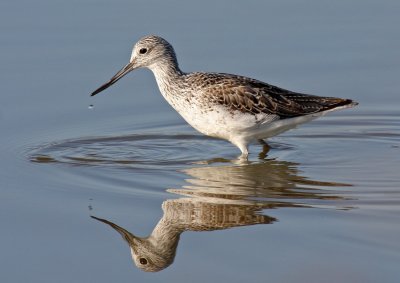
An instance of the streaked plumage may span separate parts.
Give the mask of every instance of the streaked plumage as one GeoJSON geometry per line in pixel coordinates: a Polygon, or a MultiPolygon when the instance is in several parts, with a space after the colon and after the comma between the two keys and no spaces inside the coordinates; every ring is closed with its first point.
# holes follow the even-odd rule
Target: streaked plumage
{"type": "Polygon", "coordinates": [[[165,40],[157,36],[146,36],[138,41],[134,46],[129,64],[122,69],[108,82],[92,93],[94,95],[107,88],[131,71],[137,68],[144,67],[149,68],[154,74],[161,93],[169,103],[192,126],[203,134],[227,140],[238,146],[244,156],[248,155],[247,145],[254,141],[270,137],[314,119],[330,111],[356,106],[358,104],[352,100],[332,97],[323,97],[293,92],[253,79],[236,75],[221,73],[205,73],[201,72],[185,73],[180,70],[173,47],[165,40]]]}

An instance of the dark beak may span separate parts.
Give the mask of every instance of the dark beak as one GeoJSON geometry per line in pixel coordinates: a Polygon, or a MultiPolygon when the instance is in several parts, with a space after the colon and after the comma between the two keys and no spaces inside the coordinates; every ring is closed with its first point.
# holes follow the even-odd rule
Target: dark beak
{"type": "Polygon", "coordinates": [[[89,216],[92,218],[109,225],[110,226],[118,232],[130,246],[134,246],[135,244],[136,238],[133,234],[121,227],[112,222],[108,221],[108,220],[100,218],[93,216],[89,216]]]}
{"type": "Polygon", "coordinates": [[[106,83],[101,86],[92,93],[91,96],[93,96],[106,89],[115,83],[131,71],[135,69],[134,65],[134,61],[132,61],[125,66],[119,71],[106,83]]]}

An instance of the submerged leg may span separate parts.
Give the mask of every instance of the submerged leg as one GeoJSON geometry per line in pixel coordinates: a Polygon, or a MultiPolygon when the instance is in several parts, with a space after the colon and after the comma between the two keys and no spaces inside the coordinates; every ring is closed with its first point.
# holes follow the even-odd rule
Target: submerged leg
{"type": "Polygon", "coordinates": [[[267,145],[266,141],[262,139],[258,139],[257,141],[262,145],[267,145]]]}
{"type": "Polygon", "coordinates": [[[267,155],[270,150],[270,146],[262,139],[259,139],[258,141],[263,147],[262,153],[261,151],[259,154],[259,158],[261,159],[265,159],[267,155]]]}
{"type": "Polygon", "coordinates": [[[247,147],[248,146],[243,146],[245,147],[239,147],[239,148],[241,151],[241,155],[240,157],[242,158],[246,158],[246,160],[249,154],[247,147]]]}
{"type": "Polygon", "coordinates": [[[244,142],[246,141],[239,140],[240,141],[236,140],[237,141],[230,141],[239,148],[242,154],[241,153],[240,159],[244,158],[248,159],[247,158],[249,154],[248,149],[248,143],[244,142]]]}

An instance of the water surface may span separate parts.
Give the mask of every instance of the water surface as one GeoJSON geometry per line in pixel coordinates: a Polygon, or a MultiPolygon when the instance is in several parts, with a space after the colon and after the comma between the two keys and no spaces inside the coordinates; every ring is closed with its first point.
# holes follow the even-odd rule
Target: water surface
{"type": "Polygon", "coordinates": [[[400,7],[397,1],[365,1],[250,2],[234,5],[227,1],[208,3],[106,1],[66,2],[42,1],[37,2],[19,1],[0,3],[2,101],[0,105],[0,218],[2,225],[0,247],[0,282],[188,282],[266,282],[398,282],[400,255],[400,188],[399,166],[400,162],[399,59],[400,42],[398,32],[400,7]],[[113,87],[93,98],[88,95],[128,62],[131,45],[143,35],[151,33],[162,35],[175,46],[182,69],[229,72],[250,76],[293,90],[322,95],[352,98],[361,104],[355,108],[334,113],[269,140],[269,150],[260,145],[251,145],[249,161],[238,160],[239,150],[225,141],[202,136],[187,125],[165,102],[158,92],[154,79],[148,71],[138,71],[129,75],[113,87]],[[132,260],[129,247],[138,252],[132,260]]]}

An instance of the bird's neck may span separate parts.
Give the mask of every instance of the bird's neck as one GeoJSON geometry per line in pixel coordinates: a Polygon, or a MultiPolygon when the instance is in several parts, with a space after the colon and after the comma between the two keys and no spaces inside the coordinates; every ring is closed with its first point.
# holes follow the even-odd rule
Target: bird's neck
{"type": "Polygon", "coordinates": [[[177,62],[175,58],[164,58],[164,59],[148,67],[153,73],[157,82],[159,88],[164,97],[168,100],[168,95],[173,92],[174,86],[178,86],[184,74],[180,69],[177,62]]]}

